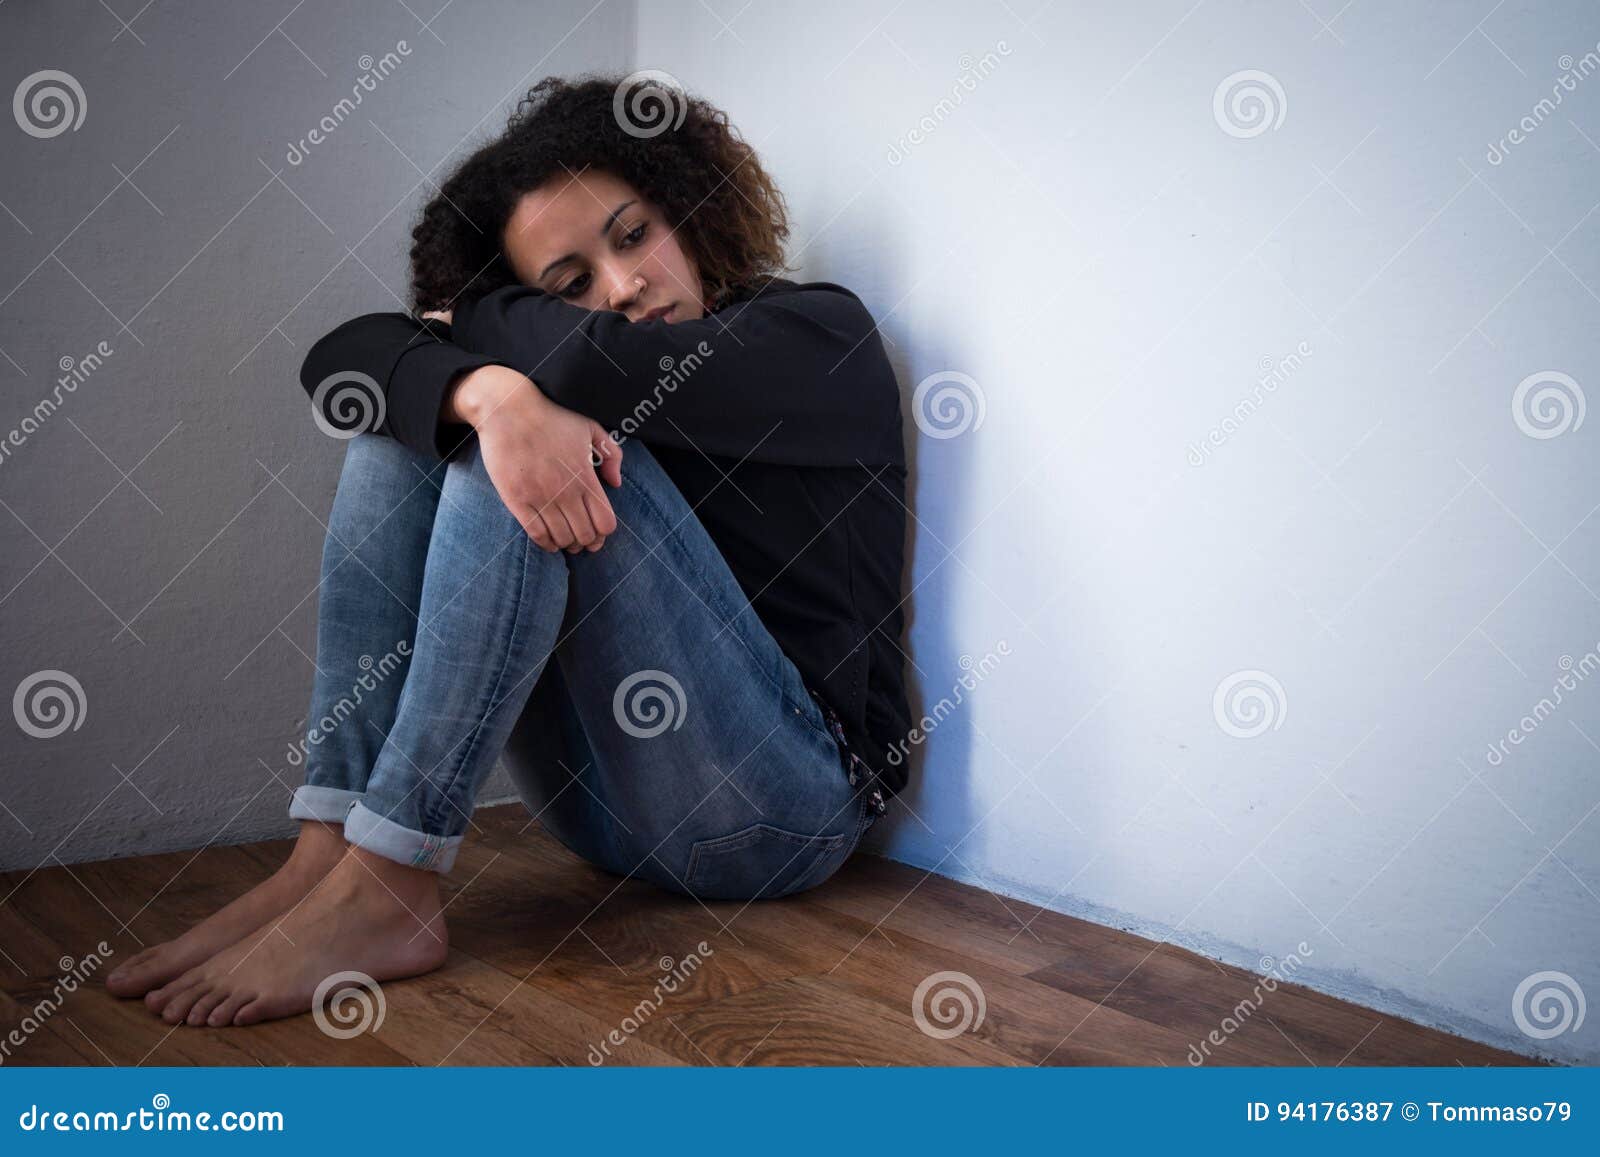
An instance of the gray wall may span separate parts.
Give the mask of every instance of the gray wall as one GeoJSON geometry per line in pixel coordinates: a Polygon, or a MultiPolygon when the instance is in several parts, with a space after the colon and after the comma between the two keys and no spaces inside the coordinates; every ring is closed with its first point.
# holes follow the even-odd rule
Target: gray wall
{"type": "MultiPolygon", "coordinates": [[[[303,733],[312,677],[320,547],[345,444],[317,433],[296,372],[307,346],[338,321],[365,311],[403,308],[412,218],[455,161],[502,126],[511,103],[544,74],[625,67],[633,51],[631,3],[456,1],[425,27],[441,5],[371,2],[265,6],[249,3],[152,5],[126,30],[95,0],[0,7],[0,86],[7,95],[40,69],[70,73],[84,93],[82,126],[43,139],[25,133],[11,114],[0,119],[0,439],[22,431],[0,460],[0,623],[0,685],[7,696],[39,671],[62,670],[82,685],[81,725],[48,740],[28,736],[8,713],[0,735],[0,867],[21,868],[290,833],[283,809],[300,776],[284,753],[303,733]],[[85,360],[103,341],[112,352],[74,388],[57,390],[61,359],[85,360]],[[338,126],[291,165],[288,151],[328,115],[338,126]],[[334,106],[377,71],[354,114],[340,120],[334,106]],[[20,430],[38,402],[61,402],[33,432],[20,430]]],[[[498,774],[487,797],[510,792],[498,774]]]]}

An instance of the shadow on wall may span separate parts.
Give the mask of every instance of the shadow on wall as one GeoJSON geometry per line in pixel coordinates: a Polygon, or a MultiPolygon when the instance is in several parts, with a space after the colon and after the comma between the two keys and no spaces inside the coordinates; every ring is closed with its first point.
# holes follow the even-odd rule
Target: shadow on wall
{"type": "MultiPolygon", "coordinates": [[[[803,278],[837,282],[859,295],[872,313],[899,386],[907,467],[905,561],[902,594],[903,633],[897,643],[905,652],[906,689],[912,728],[920,728],[926,712],[947,690],[942,672],[959,670],[961,644],[952,615],[937,612],[937,586],[954,539],[944,527],[964,527],[971,512],[970,464],[976,451],[972,434],[938,442],[937,517],[923,509],[923,452],[927,443],[912,402],[918,382],[940,369],[975,365],[974,352],[936,341],[922,341],[914,351],[902,331],[897,338],[893,309],[913,291],[905,272],[912,268],[895,216],[884,215],[866,227],[824,232],[804,242],[808,261],[803,278]],[[835,252],[830,242],[871,237],[872,245],[835,252]],[[919,600],[922,608],[933,608],[922,623],[918,620],[919,600]],[[923,555],[931,559],[919,579],[923,555]]],[[[865,849],[883,855],[900,825],[910,824],[935,837],[927,815],[927,740],[919,740],[914,732],[902,737],[910,783],[868,840],[865,849]]],[[[969,726],[952,726],[938,736],[940,757],[939,812],[973,816],[979,801],[971,789],[972,737],[969,726]]]]}
{"type": "MultiPolygon", "coordinates": [[[[1109,800],[1085,788],[1086,768],[1127,765],[1126,738],[1096,726],[1097,709],[1123,681],[1141,671],[1140,653],[1170,625],[1158,616],[1114,628],[1112,608],[1087,613],[1082,604],[1095,596],[1094,572],[1139,534],[1136,526],[1106,527],[1092,492],[1069,490],[1076,475],[1064,466],[1074,429],[1034,428],[1041,409],[1002,389],[1009,367],[1049,364],[1061,335],[1030,324],[1013,331],[1007,304],[976,294],[959,282],[959,262],[948,262],[950,291],[941,294],[923,254],[909,252],[898,215],[882,214],[821,235],[805,244],[809,276],[846,285],[861,296],[875,316],[900,387],[908,468],[904,635],[908,703],[914,734],[903,737],[910,783],[865,843],[865,850],[1035,903],[1064,905],[1058,885],[975,870],[974,865],[996,862],[995,844],[1067,857],[1068,881],[1100,861],[1105,870],[1144,871],[1126,849],[1095,847],[1087,837],[1137,810],[1138,800],[1109,800]],[[1058,708],[1041,714],[1031,728],[989,735],[982,719],[997,717],[993,705],[1038,694],[1058,708]],[[1031,518],[1036,534],[1010,535],[992,514],[1005,505],[1049,506],[1050,518],[1031,518]],[[939,317],[912,330],[896,306],[915,297],[936,299],[939,317]],[[1004,460],[986,472],[999,489],[979,491],[980,453],[1004,460]],[[1060,630],[1067,621],[1081,626],[1070,640],[1060,630]],[[1006,576],[1004,597],[992,587],[996,575],[1006,576]],[[973,392],[953,375],[968,375],[977,383],[973,392]],[[1013,794],[1024,807],[1000,810],[1013,794]],[[1087,554],[1074,550],[1077,543],[1098,543],[1087,554]],[[1017,341],[994,346],[995,334],[1017,341]],[[1093,636],[1081,624],[1099,624],[1093,636]]],[[[1126,480],[1154,495],[1169,481],[1156,465],[1132,463],[1126,480]]],[[[1094,372],[1063,370],[1060,389],[1085,392],[1094,372]]],[[[1129,793],[1160,791],[1167,768],[1157,780],[1130,777],[1129,793]]]]}

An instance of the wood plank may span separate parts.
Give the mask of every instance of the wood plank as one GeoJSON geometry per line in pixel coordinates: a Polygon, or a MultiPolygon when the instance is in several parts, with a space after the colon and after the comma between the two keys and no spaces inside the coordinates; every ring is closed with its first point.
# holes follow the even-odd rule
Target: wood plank
{"type": "Polygon", "coordinates": [[[1289,983],[1278,983],[1275,990],[1263,988],[1257,975],[1166,945],[1151,954],[1145,942],[1129,936],[1129,943],[1033,972],[1031,978],[1184,1033],[1206,1064],[1336,1065],[1342,1063],[1384,1063],[1369,1036],[1381,1024],[1393,1025],[1379,1040],[1389,1046],[1390,1063],[1413,1064],[1454,1063],[1445,1054],[1459,1055],[1469,1042],[1289,983]],[[1362,1045],[1373,1060],[1358,1061],[1351,1051],[1362,1045]],[[1217,1031],[1223,1043],[1212,1043],[1211,1032],[1217,1031]],[[1240,1026],[1230,1032],[1224,1022],[1240,1026]]]}
{"type": "MultiPolygon", "coordinates": [[[[643,882],[623,882],[580,863],[539,835],[544,847],[528,842],[499,853],[496,868],[479,875],[454,898],[448,911],[453,945],[604,1023],[609,1030],[630,1018],[642,1026],[630,1037],[690,1062],[703,1063],[680,1032],[668,1026],[665,1010],[684,1011],[796,974],[804,966],[787,953],[741,943],[721,930],[717,916],[690,898],[671,895],[643,882]]],[[[635,1054],[644,1051],[630,1044],[624,1051],[635,1054]]]]}
{"type": "Polygon", "coordinates": [[[970,1065],[1009,1066],[1017,1063],[1001,1051],[968,1036],[936,1041],[913,1026],[910,1016],[896,1017],[876,1002],[859,997],[841,985],[816,977],[800,977],[763,986],[671,1018],[706,1058],[718,1065],[970,1065]]]}
{"type": "Polygon", "coordinates": [[[485,1065],[681,1065],[679,1058],[639,1040],[624,1049],[602,1049],[607,1033],[613,1026],[466,954],[452,951],[443,969],[425,976],[382,985],[386,1003],[384,1022],[375,1035],[387,1047],[418,1064],[485,1065]]]}
{"type": "MultiPolygon", "coordinates": [[[[1342,1063],[1350,1065],[1416,1065],[1447,1066],[1451,1065],[1540,1066],[1544,1062],[1404,1020],[1385,1017],[1382,1022],[1342,1063]]],[[[1374,1011],[1373,1018],[1385,1015],[1374,1011]]]]}
{"type": "Polygon", "coordinates": [[[1193,1044],[1204,1063],[1230,1065],[1334,1063],[1358,1042],[1376,1018],[1369,1016],[1363,1023],[1353,1011],[1345,1014],[1344,1035],[1312,1036],[1306,1032],[1288,1037],[1273,1026],[1278,1017],[1292,1014],[1292,997],[1282,986],[1275,992],[1263,992],[1260,1004],[1253,1011],[1239,1006],[1251,993],[1251,986],[1240,982],[1212,962],[1196,963],[1204,958],[1189,959],[1130,937],[1129,941],[1031,973],[1029,978],[1175,1031],[1187,1041],[1183,1056],[1168,1061],[1188,1064],[1188,1045],[1193,1044]],[[1216,1030],[1223,1043],[1211,1043],[1207,1035],[1216,1030]]]}
{"type": "Polygon", "coordinates": [[[742,937],[808,945],[819,963],[817,974],[883,1006],[891,1014],[912,1022],[913,996],[924,979],[942,971],[969,975],[983,993],[985,1009],[983,1024],[973,1035],[1021,1062],[1053,1065],[1180,1064],[1189,1042],[1178,1032],[1038,982],[985,961],[968,958],[944,946],[928,943],[896,931],[890,938],[866,922],[827,907],[805,894],[788,900],[750,906],[735,923],[742,937]]]}
{"type": "Polygon", "coordinates": [[[39,1021],[36,1006],[23,1004],[8,993],[0,992],[0,1063],[14,1067],[99,1065],[105,1063],[78,1026],[65,1013],[51,1012],[39,1021]],[[23,1037],[19,1046],[7,1039],[14,1029],[23,1037]]]}
{"type": "Polygon", "coordinates": [[[860,854],[813,894],[819,903],[885,929],[891,936],[897,931],[931,943],[944,944],[966,956],[1024,975],[1059,961],[1076,952],[1091,951],[1121,933],[876,857],[860,854]]]}

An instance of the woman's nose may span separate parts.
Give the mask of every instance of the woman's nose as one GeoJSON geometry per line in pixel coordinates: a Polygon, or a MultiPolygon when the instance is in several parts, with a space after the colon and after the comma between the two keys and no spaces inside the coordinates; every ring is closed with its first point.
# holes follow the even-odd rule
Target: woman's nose
{"type": "Polygon", "coordinates": [[[621,311],[638,298],[643,288],[643,279],[636,274],[628,273],[619,278],[609,298],[610,308],[621,311]]]}

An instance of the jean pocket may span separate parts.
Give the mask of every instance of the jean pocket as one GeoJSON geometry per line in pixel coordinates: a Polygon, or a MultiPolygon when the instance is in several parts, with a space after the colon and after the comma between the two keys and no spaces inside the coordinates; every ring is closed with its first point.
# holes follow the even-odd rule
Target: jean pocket
{"type": "Polygon", "coordinates": [[[846,834],[808,836],[761,823],[725,836],[698,841],[693,846],[685,879],[688,890],[699,898],[739,900],[775,898],[803,890],[813,884],[833,865],[835,854],[846,842],[846,834]]]}

